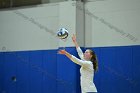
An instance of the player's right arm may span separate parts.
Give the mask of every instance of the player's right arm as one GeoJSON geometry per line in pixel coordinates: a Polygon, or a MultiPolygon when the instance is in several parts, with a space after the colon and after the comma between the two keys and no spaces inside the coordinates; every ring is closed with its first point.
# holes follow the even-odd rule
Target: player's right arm
{"type": "Polygon", "coordinates": [[[73,33],[72,40],[73,42],[76,47],[76,49],[80,58],[83,60],[84,60],[84,56],[82,51],[76,40],[76,37],[73,33]]]}

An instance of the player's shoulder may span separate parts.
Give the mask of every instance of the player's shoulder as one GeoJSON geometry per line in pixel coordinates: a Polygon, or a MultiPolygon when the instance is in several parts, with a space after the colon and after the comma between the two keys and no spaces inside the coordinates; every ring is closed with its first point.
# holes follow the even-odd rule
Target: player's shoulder
{"type": "Polygon", "coordinates": [[[90,61],[84,61],[88,64],[92,64],[92,62],[90,61]]]}

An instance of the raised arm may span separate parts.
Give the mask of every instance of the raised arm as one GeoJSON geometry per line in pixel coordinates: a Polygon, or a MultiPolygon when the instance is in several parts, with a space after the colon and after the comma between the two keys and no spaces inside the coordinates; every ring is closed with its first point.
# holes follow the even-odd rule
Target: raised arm
{"type": "Polygon", "coordinates": [[[76,47],[76,49],[80,58],[83,60],[84,60],[84,56],[83,53],[76,40],[76,37],[73,33],[72,40],[73,42],[76,47]]]}
{"type": "Polygon", "coordinates": [[[73,34],[72,39],[73,42],[77,49],[79,47],[78,43],[77,43],[75,34],[73,34]]]}

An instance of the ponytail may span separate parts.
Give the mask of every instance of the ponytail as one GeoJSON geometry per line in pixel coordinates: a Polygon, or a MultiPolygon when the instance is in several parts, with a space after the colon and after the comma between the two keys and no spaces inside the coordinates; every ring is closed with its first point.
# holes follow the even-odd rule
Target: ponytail
{"type": "Polygon", "coordinates": [[[93,64],[94,73],[95,72],[98,70],[98,63],[96,54],[94,53],[95,52],[89,49],[91,54],[92,55],[91,60],[93,64]]]}

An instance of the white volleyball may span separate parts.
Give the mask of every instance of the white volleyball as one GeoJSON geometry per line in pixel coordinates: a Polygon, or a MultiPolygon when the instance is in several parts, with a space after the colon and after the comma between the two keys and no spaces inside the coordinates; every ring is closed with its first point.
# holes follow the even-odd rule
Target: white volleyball
{"type": "Polygon", "coordinates": [[[57,36],[61,39],[66,39],[68,36],[68,30],[65,28],[60,28],[58,32],[57,31],[57,36]]]}

